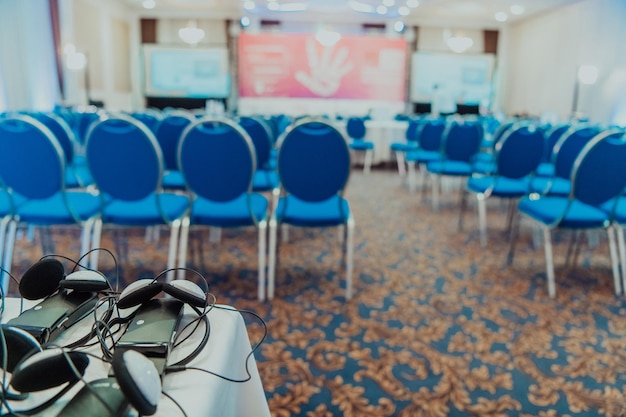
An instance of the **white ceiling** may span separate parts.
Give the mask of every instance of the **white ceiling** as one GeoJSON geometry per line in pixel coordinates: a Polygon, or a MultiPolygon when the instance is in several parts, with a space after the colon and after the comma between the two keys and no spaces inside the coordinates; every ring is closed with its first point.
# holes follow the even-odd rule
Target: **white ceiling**
{"type": "Polygon", "coordinates": [[[142,5],[145,0],[119,0],[144,16],[163,16],[197,18],[223,17],[238,18],[244,15],[265,19],[280,20],[367,22],[376,22],[402,19],[406,24],[427,25],[453,25],[469,27],[497,27],[569,4],[584,0],[416,0],[420,4],[415,8],[415,0],[151,0],[156,6],[151,9],[145,9],[142,5]],[[285,9],[295,5],[296,7],[306,7],[306,11],[278,11],[274,9],[285,9]],[[496,13],[506,13],[507,19],[504,23],[495,19],[496,13]],[[375,10],[384,3],[388,5],[386,14],[380,14],[375,10]],[[521,6],[523,11],[520,15],[513,12],[515,6],[521,6]],[[369,12],[356,12],[353,7],[372,10],[369,12]],[[408,15],[402,15],[408,11],[408,15]]]}

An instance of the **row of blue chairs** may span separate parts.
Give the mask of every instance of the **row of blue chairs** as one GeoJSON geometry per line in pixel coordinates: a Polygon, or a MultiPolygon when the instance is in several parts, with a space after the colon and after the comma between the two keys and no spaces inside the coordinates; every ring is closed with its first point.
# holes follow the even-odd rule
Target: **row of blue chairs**
{"type": "MultiPolygon", "coordinates": [[[[179,278],[185,275],[189,228],[197,226],[224,227],[254,226],[258,231],[258,296],[260,300],[274,296],[278,240],[276,231],[279,226],[320,227],[345,226],[344,259],[346,266],[346,297],[351,298],[354,220],[348,202],[343,196],[350,172],[350,155],[345,137],[331,124],[324,120],[305,119],[292,126],[280,137],[276,162],[276,173],[280,180],[275,202],[271,204],[266,195],[252,190],[257,169],[257,154],[250,134],[236,121],[223,118],[204,117],[191,121],[182,131],[177,147],[177,168],[184,183],[184,190],[163,188],[167,163],[161,146],[147,125],[128,115],[102,115],[86,132],[84,155],[86,168],[93,182],[89,188],[69,188],[66,183],[67,157],[56,135],[33,116],[17,115],[0,119],[0,178],[3,183],[1,205],[0,239],[4,244],[4,269],[10,270],[17,225],[78,225],[81,229],[81,254],[99,247],[103,226],[128,227],[168,226],[170,230],[168,258],[168,279],[173,279],[177,267],[179,278]]],[[[88,268],[97,269],[99,250],[89,253],[88,268]]],[[[5,275],[2,285],[6,291],[8,281],[5,275]]]]}

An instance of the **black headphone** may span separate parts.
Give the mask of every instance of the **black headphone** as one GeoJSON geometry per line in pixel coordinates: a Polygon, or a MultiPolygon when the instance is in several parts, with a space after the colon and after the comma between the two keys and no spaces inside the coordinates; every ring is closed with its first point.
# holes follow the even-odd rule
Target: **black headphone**
{"type": "MultiPolygon", "coordinates": [[[[81,380],[89,363],[89,356],[84,352],[59,348],[53,348],[32,354],[24,359],[15,367],[10,384],[14,389],[20,392],[36,392],[56,387],[63,384],[68,385],[64,388],[49,401],[33,409],[16,411],[17,414],[35,414],[48,407],[62,396],[72,387],[81,380]]],[[[139,352],[132,350],[124,350],[115,352],[112,363],[113,375],[123,394],[130,404],[142,415],[151,415],[155,413],[161,393],[161,383],[159,375],[152,361],[139,352]]]]}
{"type": "Polygon", "coordinates": [[[111,286],[105,276],[99,272],[94,270],[82,270],[74,271],[67,275],[63,265],[59,260],[50,258],[43,258],[27,269],[19,282],[19,292],[24,299],[35,300],[42,299],[51,295],[62,289],[79,291],[84,292],[98,292],[111,290],[111,286]]]}
{"type": "Polygon", "coordinates": [[[198,308],[203,308],[207,306],[207,295],[198,285],[191,281],[185,280],[175,280],[165,283],[161,283],[154,279],[139,279],[126,287],[120,295],[117,301],[117,307],[120,309],[127,309],[145,303],[163,291],[164,292],[185,303],[198,308]]]}

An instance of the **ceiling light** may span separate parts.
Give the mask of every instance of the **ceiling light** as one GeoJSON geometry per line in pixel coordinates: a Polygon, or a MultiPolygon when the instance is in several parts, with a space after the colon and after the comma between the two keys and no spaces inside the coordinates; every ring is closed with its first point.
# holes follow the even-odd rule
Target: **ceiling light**
{"type": "Polygon", "coordinates": [[[255,3],[252,1],[244,1],[243,6],[244,9],[249,10],[253,10],[255,7],[255,3]]]}
{"type": "Polygon", "coordinates": [[[401,21],[396,21],[393,26],[394,30],[399,33],[403,31],[405,28],[405,24],[401,21]]]}
{"type": "Polygon", "coordinates": [[[359,2],[360,1],[351,0],[353,1],[349,1],[348,5],[353,11],[365,13],[371,13],[374,11],[373,7],[367,4],[359,2]]]}
{"type": "Polygon", "coordinates": [[[448,46],[453,52],[458,53],[463,53],[473,45],[473,41],[471,38],[461,34],[462,35],[456,35],[449,38],[446,40],[448,46]]]}
{"type": "Polygon", "coordinates": [[[383,5],[387,7],[391,7],[394,6],[395,2],[395,0],[383,0],[382,3],[383,5]]]}
{"type": "Polygon", "coordinates": [[[292,2],[294,3],[286,3],[280,4],[278,10],[282,11],[283,12],[289,12],[304,11],[308,8],[307,7],[306,3],[292,2]]]}
{"type": "Polygon", "coordinates": [[[245,16],[244,16],[240,18],[240,23],[242,27],[247,27],[249,26],[251,22],[249,17],[245,16]]]}
{"type": "Polygon", "coordinates": [[[419,1],[417,0],[407,0],[406,3],[407,6],[411,8],[415,8],[419,6],[419,1]]]}
{"type": "Polygon", "coordinates": [[[502,12],[497,12],[494,17],[495,17],[495,20],[499,22],[504,22],[508,19],[508,15],[506,13],[502,12]]]}
{"type": "Polygon", "coordinates": [[[204,38],[205,34],[204,30],[197,27],[197,23],[194,21],[189,21],[187,26],[183,28],[179,29],[178,34],[181,39],[186,43],[191,45],[195,45],[199,42],[204,38]]]}
{"type": "Polygon", "coordinates": [[[410,9],[407,7],[402,6],[404,7],[398,7],[398,14],[402,16],[408,16],[410,13],[410,9]]]}
{"type": "Polygon", "coordinates": [[[276,2],[269,2],[267,6],[269,10],[278,11],[280,7],[278,3],[276,2]]]}
{"type": "Polygon", "coordinates": [[[387,13],[388,9],[387,7],[383,5],[379,5],[376,9],[376,12],[379,14],[383,15],[387,13]]]}
{"type": "Polygon", "coordinates": [[[525,10],[524,6],[520,5],[512,5],[510,8],[510,12],[514,15],[519,15],[523,14],[525,10]]]}
{"type": "Polygon", "coordinates": [[[151,9],[155,8],[156,4],[155,0],[143,0],[142,4],[143,8],[147,9],[151,9]]]}

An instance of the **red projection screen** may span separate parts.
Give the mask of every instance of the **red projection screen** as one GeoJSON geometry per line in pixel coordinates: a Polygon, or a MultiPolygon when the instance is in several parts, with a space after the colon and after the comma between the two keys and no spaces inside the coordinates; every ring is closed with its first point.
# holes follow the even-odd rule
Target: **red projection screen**
{"type": "Polygon", "coordinates": [[[406,66],[407,47],[405,39],[368,36],[342,36],[333,46],[324,46],[318,42],[313,34],[244,34],[239,35],[239,97],[257,98],[263,97],[318,98],[369,100],[404,102],[406,97],[406,66]]]}

